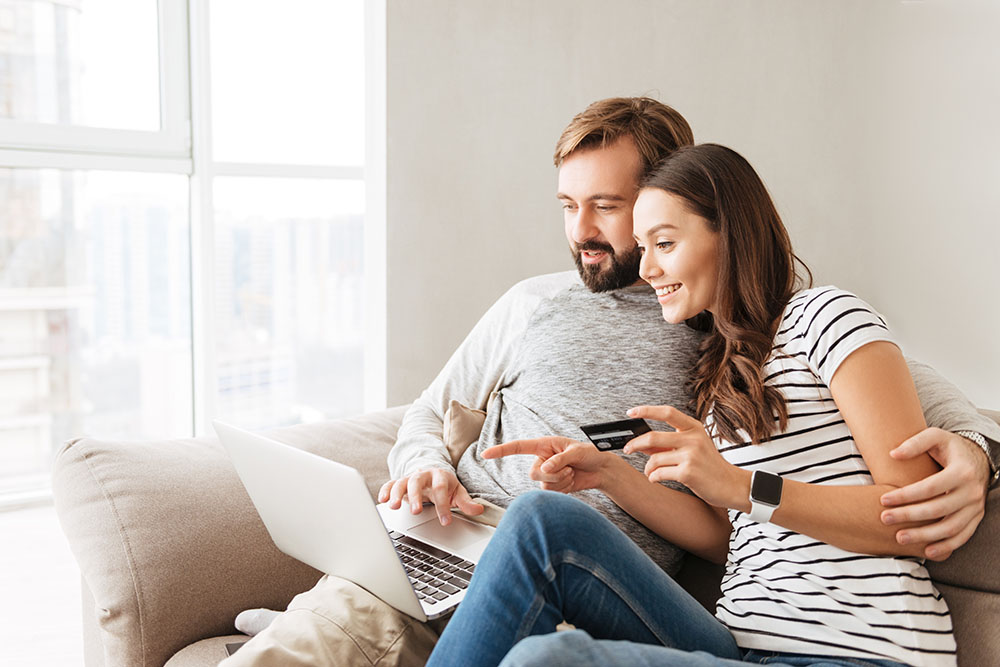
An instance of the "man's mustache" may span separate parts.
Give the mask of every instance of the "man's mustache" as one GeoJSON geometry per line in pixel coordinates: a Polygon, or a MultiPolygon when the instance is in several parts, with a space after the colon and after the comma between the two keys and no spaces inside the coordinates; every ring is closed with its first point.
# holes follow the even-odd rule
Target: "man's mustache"
{"type": "Polygon", "coordinates": [[[597,251],[605,252],[610,255],[614,255],[615,251],[611,245],[593,241],[587,241],[576,246],[577,252],[592,251],[590,252],[597,251]]]}

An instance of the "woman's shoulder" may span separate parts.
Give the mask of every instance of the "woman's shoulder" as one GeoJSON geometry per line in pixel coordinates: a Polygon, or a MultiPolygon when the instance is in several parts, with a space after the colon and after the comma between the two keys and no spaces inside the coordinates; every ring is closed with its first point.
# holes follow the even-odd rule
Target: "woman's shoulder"
{"type": "Polygon", "coordinates": [[[872,306],[852,292],[830,285],[802,289],[794,294],[785,307],[779,331],[789,331],[793,329],[809,329],[821,323],[828,323],[847,314],[855,314],[876,319],[884,324],[884,320],[872,306]]]}
{"type": "Polygon", "coordinates": [[[799,291],[789,302],[775,337],[775,348],[780,349],[787,355],[804,357],[807,362],[826,382],[842,361],[854,350],[870,342],[881,341],[895,342],[882,316],[867,303],[850,291],[828,285],[799,291]]]}

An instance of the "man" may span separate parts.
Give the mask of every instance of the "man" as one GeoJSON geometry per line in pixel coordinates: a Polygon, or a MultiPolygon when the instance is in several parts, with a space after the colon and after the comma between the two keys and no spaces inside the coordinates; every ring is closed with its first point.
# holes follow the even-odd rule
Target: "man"
{"type": "MultiPolygon", "coordinates": [[[[517,438],[560,435],[581,439],[580,425],[620,418],[635,405],[688,405],[687,374],[695,360],[700,335],[689,327],[664,323],[653,291],[638,279],[638,253],[632,237],[632,208],[641,174],[677,147],[694,142],[688,123],[675,110],[648,98],[600,100],[575,117],[560,137],[555,155],[566,233],[578,271],[536,277],[517,284],[489,310],[405,416],[389,459],[391,478],[381,489],[379,500],[398,508],[405,500],[416,514],[428,499],[444,525],[448,523],[452,506],[473,516],[484,511],[474,498],[504,506],[545,476],[528,457],[486,460],[480,454],[488,446],[517,438]],[[447,410],[484,409],[485,419],[479,438],[463,453],[456,467],[442,434],[447,410]]],[[[969,538],[982,517],[989,462],[977,445],[949,431],[976,432],[1000,440],[1000,430],[927,367],[910,364],[923,404],[934,408],[927,414],[928,423],[948,430],[928,429],[896,449],[901,458],[929,451],[945,468],[923,482],[886,494],[884,521],[903,525],[898,539],[926,543],[929,558],[944,558],[969,538]],[[915,528],[912,521],[932,521],[915,528]]],[[[237,653],[231,664],[422,664],[435,642],[441,623],[422,624],[398,613],[349,582],[328,577],[290,604],[290,610],[237,653]]],[[[667,572],[676,573],[682,553],[639,523],[597,490],[577,494],[609,517],[667,572]]],[[[631,454],[629,461],[641,471],[645,457],[631,454]]]]}

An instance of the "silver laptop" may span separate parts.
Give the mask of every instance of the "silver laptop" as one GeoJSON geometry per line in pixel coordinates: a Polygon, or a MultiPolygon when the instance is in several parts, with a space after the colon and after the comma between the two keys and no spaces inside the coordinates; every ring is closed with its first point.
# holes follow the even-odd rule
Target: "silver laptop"
{"type": "Polygon", "coordinates": [[[361,474],[353,468],[217,421],[212,422],[275,545],[283,552],[323,572],[351,580],[400,611],[425,622],[451,611],[463,598],[472,572],[495,529],[454,515],[449,527],[441,526],[432,507],[415,516],[408,509],[390,510],[387,504],[374,504],[361,474]]]}

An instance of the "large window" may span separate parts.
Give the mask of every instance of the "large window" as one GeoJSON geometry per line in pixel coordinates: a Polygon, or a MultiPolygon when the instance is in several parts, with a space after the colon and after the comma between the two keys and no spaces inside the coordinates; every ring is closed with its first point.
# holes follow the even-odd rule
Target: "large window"
{"type": "Polygon", "coordinates": [[[362,402],[377,382],[380,331],[373,331],[371,288],[372,235],[366,225],[366,177],[365,0],[259,2],[235,0],[0,0],[0,502],[46,493],[52,453],[65,439],[85,435],[113,438],[177,437],[204,433],[213,417],[257,429],[353,414],[379,405],[362,402]]]}

